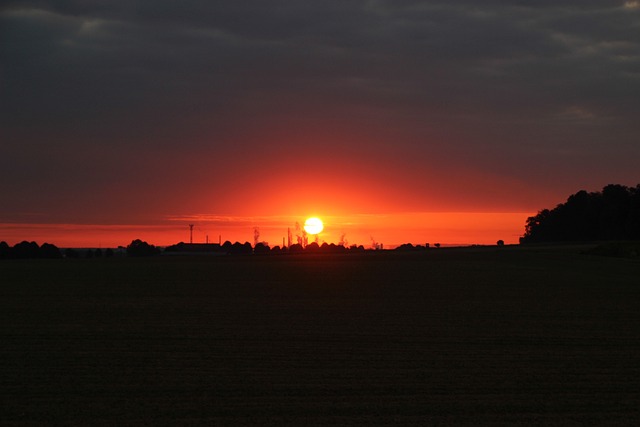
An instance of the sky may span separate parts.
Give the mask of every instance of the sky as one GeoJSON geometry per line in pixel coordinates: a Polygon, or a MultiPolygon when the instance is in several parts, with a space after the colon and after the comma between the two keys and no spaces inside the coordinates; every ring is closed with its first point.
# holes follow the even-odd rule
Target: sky
{"type": "Polygon", "coordinates": [[[108,0],[24,1],[4,0],[0,12],[0,241],[48,240],[63,246],[124,245],[141,236],[158,245],[188,240],[188,223],[196,224],[194,239],[253,241],[255,226],[271,245],[280,244],[286,229],[314,214],[326,220],[321,240],[336,243],[344,234],[351,243],[474,243],[517,242],[528,216],[562,202],[577,190],[598,191],[610,183],[634,186],[640,182],[640,1],[604,0],[335,1],[273,0],[216,1],[108,0]]]}

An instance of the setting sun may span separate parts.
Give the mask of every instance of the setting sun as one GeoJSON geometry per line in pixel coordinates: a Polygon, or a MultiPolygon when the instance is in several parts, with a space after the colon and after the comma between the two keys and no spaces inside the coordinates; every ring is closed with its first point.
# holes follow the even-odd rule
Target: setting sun
{"type": "Polygon", "coordinates": [[[304,225],[304,229],[308,234],[313,235],[319,234],[319,233],[323,231],[324,227],[322,220],[316,217],[311,217],[306,220],[304,225]]]}

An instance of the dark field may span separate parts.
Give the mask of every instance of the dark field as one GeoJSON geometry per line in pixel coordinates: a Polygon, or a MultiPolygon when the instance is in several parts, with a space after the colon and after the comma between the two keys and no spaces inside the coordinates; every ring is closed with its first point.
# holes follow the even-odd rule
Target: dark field
{"type": "Polygon", "coordinates": [[[520,248],[435,249],[426,253],[294,256],[7,261],[0,262],[0,425],[341,425],[345,424],[456,425],[640,425],[640,264],[638,260],[581,255],[578,248],[520,248]]]}

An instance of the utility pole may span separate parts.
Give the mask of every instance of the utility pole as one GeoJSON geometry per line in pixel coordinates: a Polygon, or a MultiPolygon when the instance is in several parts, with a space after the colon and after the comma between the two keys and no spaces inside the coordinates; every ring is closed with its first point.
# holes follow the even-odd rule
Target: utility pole
{"type": "Polygon", "coordinates": [[[194,224],[189,224],[190,232],[190,244],[194,243],[193,242],[193,230],[194,224]]]}

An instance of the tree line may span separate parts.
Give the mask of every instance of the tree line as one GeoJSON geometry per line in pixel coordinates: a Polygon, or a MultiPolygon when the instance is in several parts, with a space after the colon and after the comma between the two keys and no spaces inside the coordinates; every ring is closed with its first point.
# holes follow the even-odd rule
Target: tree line
{"type": "MultiPolygon", "coordinates": [[[[52,244],[46,243],[40,246],[35,242],[23,241],[11,247],[3,240],[0,244],[0,259],[37,259],[46,258],[50,259],[61,258],[89,258],[112,257],[116,255],[113,249],[81,249],[67,248],[62,250],[52,244]]],[[[264,243],[258,243],[253,248],[249,242],[242,243],[226,241],[222,246],[210,245],[210,250],[199,250],[194,252],[216,252],[229,255],[299,253],[352,253],[365,251],[365,247],[353,245],[349,247],[324,243],[320,245],[314,242],[303,247],[300,243],[281,248],[277,246],[272,248],[264,243]]],[[[120,247],[117,254],[132,257],[142,257],[159,255],[164,252],[181,253],[190,252],[189,248],[194,245],[188,245],[182,242],[162,249],[139,239],[135,239],[126,248],[120,247]]]]}
{"type": "Polygon", "coordinates": [[[4,240],[0,244],[0,259],[15,259],[38,258],[62,258],[62,254],[59,248],[52,244],[45,243],[40,246],[35,242],[31,242],[25,241],[18,243],[13,246],[9,246],[4,240]]]}
{"type": "MultiPolygon", "coordinates": [[[[210,245],[211,248],[210,252],[216,252],[231,255],[256,254],[262,255],[266,254],[299,253],[339,253],[358,252],[365,251],[364,246],[353,245],[348,247],[343,245],[337,245],[333,243],[324,243],[320,244],[313,242],[303,246],[300,242],[287,247],[276,246],[272,247],[263,242],[259,242],[253,246],[248,242],[242,243],[238,242],[232,243],[226,240],[221,246],[210,245]]],[[[179,253],[196,252],[191,249],[195,246],[181,242],[180,243],[166,247],[163,252],[179,253]]],[[[207,250],[201,250],[202,253],[207,250]]]]}
{"type": "Polygon", "coordinates": [[[115,254],[114,250],[110,248],[104,249],[79,249],[67,248],[62,250],[53,244],[45,243],[39,246],[37,242],[23,241],[12,246],[8,245],[5,241],[0,241],[0,259],[53,259],[66,257],[67,258],[90,258],[111,257],[115,254]]]}
{"type": "Polygon", "coordinates": [[[582,190],[570,196],[565,203],[561,203],[552,209],[543,209],[534,216],[527,219],[524,236],[520,239],[521,243],[576,241],[640,240],[640,183],[635,188],[616,184],[609,184],[598,192],[589,192],[582,190]]]}

